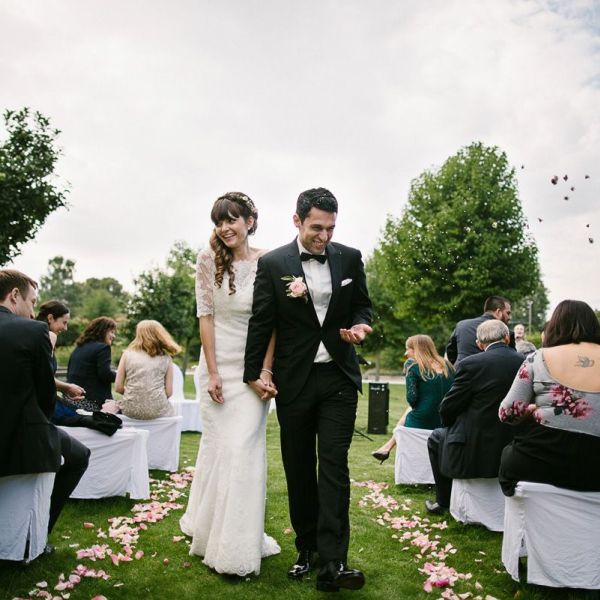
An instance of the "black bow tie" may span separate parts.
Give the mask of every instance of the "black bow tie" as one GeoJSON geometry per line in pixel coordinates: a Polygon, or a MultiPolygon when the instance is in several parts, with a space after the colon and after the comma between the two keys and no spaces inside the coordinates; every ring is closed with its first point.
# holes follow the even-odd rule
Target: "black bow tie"
{"type": "Polygon", "coordinates": [[[326,263],[327,257],[325,254],[320,255],[316,255],[304,252],[303,251],[300,255],[301,262],[302,261],[307,261],[313,259],[317,261],[322,264],[326,263]]]}

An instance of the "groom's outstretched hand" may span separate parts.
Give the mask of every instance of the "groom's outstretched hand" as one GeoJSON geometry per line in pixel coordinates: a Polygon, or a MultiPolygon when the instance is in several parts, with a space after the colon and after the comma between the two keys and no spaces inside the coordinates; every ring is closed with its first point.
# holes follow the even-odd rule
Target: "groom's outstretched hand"
{"type": "Polygon", "coordinates": [[[340,336],[343,341],[349,343],[354,344],[358,344],[362,343],[368,334],[372,332],[372,328],[366,324],[357,324],[348,329],[340,329],[340,336]]]}
{"type": "Polygon", "coordinates": [[[261,400],[265,401],[269,400],[277,395],[277,389],[273,383],[263,381],[262,378],[254,381],[249,381],[248,384],[253,390],[261,400]]]}

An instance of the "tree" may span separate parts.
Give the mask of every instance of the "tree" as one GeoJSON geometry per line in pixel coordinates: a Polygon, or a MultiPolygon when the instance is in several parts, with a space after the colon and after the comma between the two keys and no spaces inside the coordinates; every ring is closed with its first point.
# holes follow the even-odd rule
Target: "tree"
{"type": "Polygon", "coordinates": [[[39,289],[40,303],[53,299],[66,303],[72,310],[78,301],[78,291],[74,280],[75,268],[75,262],[60,255],[52,258],[48,261],[48,267],[47,274],[42,276],[39,283],[39,289]]]}
{"type": "Polygon", "coordinates": [[[520,323],[524,324],[527,330],[529,323],[529,306],[531,302],[531,331],[527,334],[541,332],[547,319],[547,311],[549,303],[548,296],[548,291],[540,281],[540,285],[530,294],[524,297],[516,299],[512,305],[512,324],[520,323]]]}
{"type": "Polygon", "coordinates": [[[0,143],[0,213],[3,217],[0,221],[0,265],[5,264],[20,253],[20,246],[34,237],[51,212],[66,205],[66,196],[68,189],[60,189],[53,178],[55,164],[61,154],[61,150],[54,145],[60,131],[51,128],[49,119],[38,112],[31,114],[28,108],[24,108],[17,112],[5,111],[4,116],[7,139],[0,143]]]}
{"type": "Polygon", "coordinates": [[[377,251],[388,266],[383,285],[394,301],[394,315],[401,319],[414,319],[422,333],[430,333],[438,345],[444,342],[454,323],[461,319],[481,314],[484,300],[488,295],[499,294],[512,299],[523,298],[535,292],[541,285],[537,246],[529,233],[518,195],[514,168],[509,166],[506,154],[495,147],[487,147],[480,143],[473,143],[449,158],[438,170],[426,171],[412,182],[408,202],[400,218],[388,217],[377,251]]]}
{"type": "Polygon", "coordinates": [[[164,268],[156,268],[141,273],[135,281],[136,289],[127,307],[127,323],[125,332],[132,340],[135,334],[135,327],[140,320],[151,319],[161,322],[183,348],[183,370],[187,368],[192,342],[198,338],[198,322],[196,316],[195,289],[195,273],[196,251],[183,242],[176,242],[170,252],[164,268]]]}
{"type": "Polygon", "coordinates": [[[82,283],[76,284],[78,289],[79,301],[77,308],[77,314],[86,319],[91,320],[99,316],[109,316],[114,318],[115,316],[123,313],[126,307],[129,297],[118,280],[111,277],[103,278],[88,278],[82,283]]]}

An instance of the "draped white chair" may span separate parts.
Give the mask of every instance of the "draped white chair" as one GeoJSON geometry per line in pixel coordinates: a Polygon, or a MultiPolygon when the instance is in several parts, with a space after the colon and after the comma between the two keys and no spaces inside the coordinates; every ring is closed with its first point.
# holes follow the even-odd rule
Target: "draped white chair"
{"type": "Polygon", "coordinates": [[[433,484],[434,480],[429,459],[427,445],[427,441],[432,432],[429,430],[401,426],[397,426],[393,432],[396,442],[395,471],[395,484],[433,484]]]}
{"type": "Polygon", "coordinates": [[[527,482],[519,482],[513,497],[505,497],[505,517],[502,550],[502,560],[507,571],[515,581],[519,581],[519,556],[527,556],[526,582],[545,586],[579,588],[593,590],[600,589],[600,492],[582,492],[565,489],[546,484],[527,482]]]}
{"type": "Polygon", "coordinates": [[[51,496],[55,477],[55,473],[39,473],[0,477],[0,560],[20,561],[24,559],[33,560],[43,552],[47,542],[47,537],[51,496]],[[25,553],[28,539],[29,544],[26,557],[25,553]]]}
{"type": "Polygon", "coordinates": [[[149,435],[147,443],[147,452],[148,468],[169,471],[174,471],[178,470],[181,432],[183,417],[179,415],[163,417],[150,420],[140,420],[120,415],[124,428],[131,428],[147,431],[149,435]]]}
{"type": "Polygon", "coordinates": [[[62,427],[70,436],[75,438],[91,450],[88,468],[71,495],[72,498],[101,498],[115,496],[124,496],[128,494],[132,498],[141,499],[150,497],[147,446],[149,432],[139,429],[118,429],[113,436],[108,436],[98,431],[83,427],[62,427]]]}
{"type": "Polygon", "coordinates": [[[195,367],[193,376],[196,393],[196,400],[190,400],[184,398],[183,391],[183,384],[184,380],[182,371],[177,365],[173,365],[173,394],[169,399],[175,410],[175,414],[182,417],[181,431],[191,431],[202,432],[202,424],[199,399],[199,384],[197,380],[199,370],[195,367]]]}
{"type": "Polygon", "coordinates": [[[450,504],[450,513],[456,520],[465,524],[481,524],[491,531],[502,532],[504,527],[504,520],[505,498],[500,487],[498,478],[479,478],[475,479],[454,479],[452,483],[452,490],[450,504]]]}

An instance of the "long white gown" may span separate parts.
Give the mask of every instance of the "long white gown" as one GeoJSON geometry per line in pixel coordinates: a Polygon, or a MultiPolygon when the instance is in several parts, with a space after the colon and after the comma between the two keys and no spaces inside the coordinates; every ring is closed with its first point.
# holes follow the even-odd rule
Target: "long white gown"
{"type": "Polygon", "coordinates": [[[251,309],[257,261],[241,261],[234,263],[236,293],[230,295],[227,273],[220,288],[214,286],[214,256],[210,248],[199,252],[196,285],[198,316],[213,314],[214,321],[216,361],[223,384],[224,404],[212,402],[207,392],[208,374],[203,350],[200,359],[201,408],[203,431],[187,508],[180,522],[181,531],[193,538],[189,553],[204,556],[203,562],[217,572],[241,576],[260,573],[261,558],[279,553],[281,549],[274,539],[264,534],[264,522],[266,491],[266,420],[270,403],[263,401],[242,381],[246,338],[251,309]]]}

